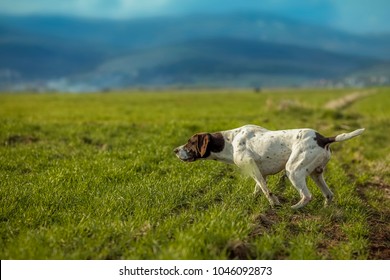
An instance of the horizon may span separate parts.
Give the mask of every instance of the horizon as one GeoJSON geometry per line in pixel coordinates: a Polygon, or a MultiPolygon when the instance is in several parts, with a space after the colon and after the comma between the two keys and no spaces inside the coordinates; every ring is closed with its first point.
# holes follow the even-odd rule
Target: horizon
{"type": "MultiPolygon", "coordinates": [[[[367,33],[345,30],[335,25],[340,12],[331,0],[301,0],[299,5],[285,5],[287,0],[265,0],[262,5],[248,1],[238,4],[230,0],[226,0],[226,6],[220,8],[221,0],[214,0],[210,6],[203,0],[188,0],[170,9],[179,0],[152,0],[145,4],[138,1],[115,1],[110,3],[100,0],[62,1],[55,8],[50,0],[38,0],[31,3],[21,0],[13,0],[17,4],[1,10],[10,0],[2,0],[0,4],[0,24],[2,36],[0,47],[0,88],[15,90],[32,87],[40,91],[50,89],[75,92],[142,86],[228,86],[232,87],[319,86],[360,86],[390,84],[389,45],[390,32],[380,33],[378,27],[367,33]],[[274,10],[263,7],[264,2],[271,3],[274,10]],[[107,7],[107,13],[102,13],[103,7],[107,7]],[[215,38],[231,41],[211,40],[215,38]],[[248,9],[252,5],[257,9],[248,9]],[[156,7],[151,5],[158,2],[156,7]]],[[[358,5],[354,5],[354,15],[358,14],[358,5]]]]}

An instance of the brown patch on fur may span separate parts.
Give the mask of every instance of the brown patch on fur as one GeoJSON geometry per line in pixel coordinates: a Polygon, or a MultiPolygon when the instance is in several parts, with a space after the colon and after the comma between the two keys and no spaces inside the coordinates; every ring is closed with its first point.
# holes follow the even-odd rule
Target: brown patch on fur
{"type": "Polygon", "coordinates": [[[196,134],[194,135],[190,138],[185,146],[185,147],[190,154],[191,156],[188,161],[193,161],[197,159],[202,157],[201,152],[201,151],[203,148],[203,143],[206,148],[208,144],[203,142],[208,142],[208,138],[207,140],[205,135],[204,133],[200,134],[196,134]]]}
{"type": "Polygon", "coordinates": [[[207,154],[207,149],[210,139],[210,138],[209,134],[197,134],[197,150],[201,158],[205,157],[206,152],[207,154]]]}
{"type": "Polygon", "coordinates": [[[193,159],[194,160],[201,158],[206,158],[210,156],[211,152],[216,153],[220,152],[224,149],[225,141],[221,133],[199,133],[192,136],[188,141],[186,145],[187,150],[190,151],[193,159]]]}
{"type": "Polygon", "coordinates": [[[319,146],[325,149],[328,149],[328,145],[334,142],[335,142],[335,137],[325,137],[317,132],[315,133],[316,137],[313,139],[317,142],[318,146],[319,146]]]}
{"type": "Polygon", "coordinates": [[[212,133],[211,136],[210,147],[209,147],[211,152],[217,153],[221,152],[224,148],[225,144],[225,141],[223,135],[220,133],[212,133]]]}

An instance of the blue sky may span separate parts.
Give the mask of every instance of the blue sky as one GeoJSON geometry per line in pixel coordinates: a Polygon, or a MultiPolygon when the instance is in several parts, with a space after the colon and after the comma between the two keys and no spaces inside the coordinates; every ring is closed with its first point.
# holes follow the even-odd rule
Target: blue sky
{"type": "Polygon", "coordinates": [[[222,13],[238,11],[259,11],[297,19],[305,22],[319,24],[357,33],[390,33],[390,21],[388,16],[390,9],[390,0],[385,0],[0,0],[0,13],[21,15],[30,14],[68,15],[73,16],[103,18],[123,19],[150,16],[169,15],[178,15],[196,13],[222,13]]]}

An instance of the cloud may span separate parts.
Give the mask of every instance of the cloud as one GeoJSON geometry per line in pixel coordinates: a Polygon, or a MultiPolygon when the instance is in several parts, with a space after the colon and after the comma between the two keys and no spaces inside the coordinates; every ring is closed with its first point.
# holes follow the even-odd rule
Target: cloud
{"type": "Polygon", "coordinates": [[[47,14],[120,19],[164,15],[174,15],[208,13],[223,13],[235,11],[259,11],[274,14],[299,20],[310,23],[319,24],[356,32],[376,31],[381,32],[390,32],[390,23],[388,19],[388,12],[390,8],[390,1],[386,0],[300,0],[214,0],[0,0],[0,13],[24,15],[29,14],[47,14]]]}
{"type": "Polygon", "coordinates": [[[74,1],[63,1],[56,3],[55,7],[53,7],[53,1],[47,0],[32,1],[24,0],[2,0],[0,3],[0,9],[2,13],[11,14],[23,14],[38,13],[40,12],[45,13],[49,13],[55,10],[65,9],[65,6],[72,6],[74,1]]]}
{"type": "Polygon", "coordinates": [[[167,6],[171,2],[175,2],[175,0],[109,0],[111,1],[103,0],[33,0],[0,0],[0,12],[7,14],[25,15],[32,14],[44,14],[65,15],[87,17],[118,18],[124,18],[163,14],[164,14],[164,6],[167,6]]]}
{"type": "Polygon", "coordinates": [[[327,13],[332,11],[332,0],[302,0],[298,1],[284,0],[242,0],[240,1],[234,0],[137,0],[40,0],[0,0],[0,10],[4,13],[20,14],[39,13],[43,13],[66,14],[84,16],[107,17],[130,17],[150,15],[165,14],[199,13],[204,12],[220,13],[234,11],[267,11],[279,13],[297,14],[301,16],[308,16],[316,10],[327,13]],[[311,10],[311,13],[306,12],[311,10]]]}
{"type": "Polygon", "coordinates": [[[389,19],[390,1],[386,0],[357,1],[357,0],[345,0],[341,1],[333,1],[338,14],[330,25],[336,28],[341,28],[355,32],[361,33],[374,32],[390,32],[390,23],[389,19]]]}
{"type": "MultiPolygon", "coordinates": [[[[138,0],[113,0],[109,1],[99,0],[94,1],[100,3],[95,3],[95,8],[96,14],[102,17],[115,18],[127,18],[142,17],[149,16],[162,15],[166,14],[166,8],[173,0],[150,0],[146,1],[138,0]]],[[[87,2],[92,0],[88,0],[87,2]]]]}

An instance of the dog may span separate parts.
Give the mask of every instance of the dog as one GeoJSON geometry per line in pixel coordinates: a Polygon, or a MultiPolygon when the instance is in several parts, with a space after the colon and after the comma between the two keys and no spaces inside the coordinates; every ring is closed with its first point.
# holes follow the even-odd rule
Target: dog
{"type": "Polygon", "coordinates": [[[256,182],[254,194],[257,195],[261,190],[269,201],[271,207],[280,206],[278,198],[268,189],[266,181],[267,176],[275,174],[285,169],[287,176],[300,195],[300,201],[291,207],[295,210],[305,206],[313,198],[306,184],[306,179],[309,175],[322,192],[325,199],[325,206],[330,204],[334,195],[324,180],[323,171],[331,156],[329,144],[348,140],[363,133],[364,128],[358,129],[352,132],[340,134],[334,137],[324,137],[315,130],[306,128],[272,131],[256,125],[246,125],[235,129],[212,133],[199,133],[192,136],[187,143],[174,149],[174,152],[179,159],[185,162],[191,162],[202,159],[213,160],[236,165],[241,169],[247,172],[256,182]]]}

